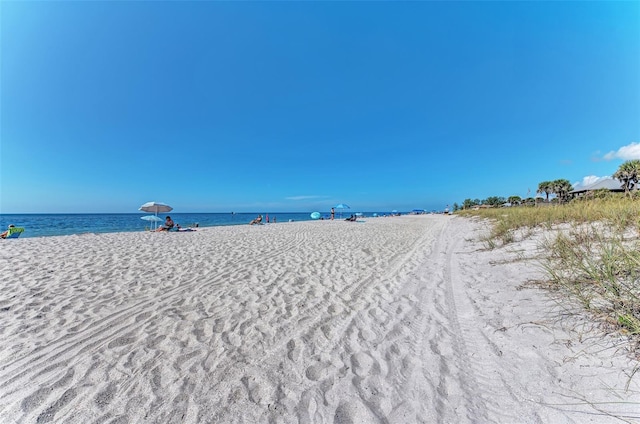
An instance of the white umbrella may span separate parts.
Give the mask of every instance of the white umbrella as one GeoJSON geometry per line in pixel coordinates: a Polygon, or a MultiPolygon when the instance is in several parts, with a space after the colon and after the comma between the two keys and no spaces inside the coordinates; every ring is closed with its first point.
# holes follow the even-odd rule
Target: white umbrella
{"type": "Polygon", "coordinates": [[[139,210],[151,213],[155,213],[156,216],[159,212],[168,212],[173,210],[174,209],[170,206],[166,204],[158,202],[147,202],[140,207],[139,210]]]}

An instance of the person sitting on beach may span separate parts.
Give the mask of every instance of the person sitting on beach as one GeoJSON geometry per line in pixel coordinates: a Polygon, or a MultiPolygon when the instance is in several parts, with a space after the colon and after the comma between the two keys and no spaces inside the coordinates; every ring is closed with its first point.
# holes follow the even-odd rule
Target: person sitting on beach
{"type": "Polygon", "coordinates": [[[167,231],[171,230],[174,226],[175,225],[173,221],[170,216],[166,216],[165,223],[161,226],[156,229],[156,231],[167,231]]]}
{"type": "Polygon", "coordinates": [[[249,225],[260,224],[262,221],[262,215],[258,215],[258,217],[253,220],[249,223],[249,225]]]}
{"type": "Polygon", "coordinates": [[[345,221],[349,221],[353,222],[356,221],[357,217],[356,216],[352,214],[350,217],[345,219],[345,221]]]}
{"type": "Polygon", "coordinates": [[[9,226],[8,224],[8,229],[4,232],[0,234],[0,238],[4,239],[7,238],[8,235],[12,228],[16,227],[15,226],[14,224],[10,224],[9,226]]]}

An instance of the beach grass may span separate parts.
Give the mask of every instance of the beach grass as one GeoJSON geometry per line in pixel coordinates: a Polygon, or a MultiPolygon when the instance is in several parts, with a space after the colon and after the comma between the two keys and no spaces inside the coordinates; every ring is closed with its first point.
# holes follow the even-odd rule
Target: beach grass
{"type": "Polygon", "coordinates": [[[548,287],[560,290],[607,326],[631,337],[636,354],[640,354],[640,201],[620,196],[605,196],[598,198],[575,200],[565,204],[549,204],[527,207],[493,208],[459,211],[459,215],[482,217],[492,221],[491,231],[482,239],[489,249],[503,246],[543,229],[545,236],[540,246],[543,253],[541,264],[548,277],[548,287]]]}

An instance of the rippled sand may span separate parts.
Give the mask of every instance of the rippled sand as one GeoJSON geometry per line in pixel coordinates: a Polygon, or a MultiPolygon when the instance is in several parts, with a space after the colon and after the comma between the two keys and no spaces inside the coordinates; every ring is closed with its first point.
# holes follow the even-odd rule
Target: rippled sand
{"type": "Polygon", "coordinates": [[[198,229],[190,233],[128,233],[3,240],[0,246],[0,422],[5,423],[399,423],[549,423],[620,422],[609,414],[640,422],[640,377],[629,379],[635,365],[624,356],[624,342],[589,331],[590,321],[569,313],[544,292],[525,282],[540,278],[535,238],[489,252],[477,240],[487,224],[457,217],[428,215],[366,219],[362,222],[322,221],[198,229]]]}

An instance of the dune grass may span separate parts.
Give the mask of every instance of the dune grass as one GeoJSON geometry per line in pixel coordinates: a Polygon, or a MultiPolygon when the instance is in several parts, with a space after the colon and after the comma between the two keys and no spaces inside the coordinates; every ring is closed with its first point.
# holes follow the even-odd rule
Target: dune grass
{"type": "Polygon", "coordinates": [[[560,231],[551,231],[541,247],[545,254],[542,265],[548,276],[550,287],[561,290],[599,319],[631,337],[636,355],[640,354],[640,201],[617,196],[574,201],[561,205],[481,209],[476,211],[458,211],[459,215],[487,218],[492,221],[491,231],[484,240],[488,248],[506,245],[539,229],[560,231]]]}

